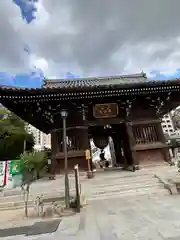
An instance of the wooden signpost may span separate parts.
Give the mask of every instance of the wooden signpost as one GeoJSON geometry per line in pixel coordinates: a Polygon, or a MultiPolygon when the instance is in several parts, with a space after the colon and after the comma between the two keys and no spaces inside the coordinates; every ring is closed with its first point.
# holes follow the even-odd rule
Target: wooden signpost
{"type": "Polygon", "coordinates": [[[88,162],[88,171],[91,171],[90,161],[91,159],[91,154],[89,149],[86,149],[85,151],[85,155],[86,159],[88,162]]]}
{"type": "Polygon", "coordinates": [[[87,176],[88,178],[92,178],[93,176],[93,174],[91,170],[91,163],[90,165],[91,157],[91,153],[89,149],[86,149],[85,151],[85,155],[86,159],[88,162],[88,171],[87,176]]]}

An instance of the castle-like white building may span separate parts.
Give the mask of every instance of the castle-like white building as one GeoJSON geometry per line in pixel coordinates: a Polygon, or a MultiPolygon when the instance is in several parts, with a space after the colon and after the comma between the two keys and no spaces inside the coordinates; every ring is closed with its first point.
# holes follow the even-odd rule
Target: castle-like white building
{"type": "Polygon", "coordinates": [[[34,137],[35,141],[34,149],[37,150],[41,150],[45,148],[46,148],[50,149],[51,147],[51,136],[49,133],[48,135],[40,131],[40,130],[29,124],[27,126],[27,132],[32,133],[34,137]]]}
{"type": "Polygon", "coordinates": [[[164,134],[165,134],[170,136],[171,135],[175,132],[174,124],[173,123],[172,116],[171,112],[169,113],[164,115],[162,119],[162,122],[161,122],[164,134]]]}

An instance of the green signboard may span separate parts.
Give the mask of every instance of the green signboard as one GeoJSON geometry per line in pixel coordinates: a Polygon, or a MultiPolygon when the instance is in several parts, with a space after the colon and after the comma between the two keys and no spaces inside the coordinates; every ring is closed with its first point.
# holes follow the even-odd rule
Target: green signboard
{"type": "Polygon", "coordinates": [[[15,175],[20,174],[22,169],[22,165],[21,160],[11,160],[10,167],[10,174],[15,175]]]}

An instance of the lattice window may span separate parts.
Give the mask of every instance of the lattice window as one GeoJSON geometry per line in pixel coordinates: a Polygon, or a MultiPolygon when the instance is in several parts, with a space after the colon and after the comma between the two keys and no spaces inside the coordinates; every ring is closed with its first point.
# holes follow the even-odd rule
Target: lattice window
{"type": "Polygon", "coordinates": [[[76,134],[77,135],[72,135],[68,136],[68,150],[72,151],[76,150],[80,150],[81,149],[80,142],[80,136],[76,134]]]}
{"type": "Polygon", "coordinates": [[[133,132],[136,142],[136,144],[143,144],[154,143],[158,141],[158,136],[157,132],[156,125],[151,125],[147,126],[134,126],[133,128],[133,132]]]}
{"type": "MultiPolygon", "coordinates": [[[[69,135],[71,136],[67,136],[67,147],[68,151],[80,150],[80,137],[77,135],[69,135]]],[[[62,136],[59,132],[59,134],[57,134],[57,142],[58,150],[59,152],[63,152],[63,141],[62,136]]]]}
{"type": "MultiPolygon", "coordinates": [[[[71,131],[67,131],[67,137],[66,139],[67,143],[67,147],[68,151],[76,151],[83,150],[84,143],[84,139],[81,131],[80,130],[76,131],[78,130],[73,131],[73,130],[71,131]]],[[[59,152],[63,152],[63,140],[62,131],[58,131],[56,136],[57,142],[57,149],[59,152]]]]}

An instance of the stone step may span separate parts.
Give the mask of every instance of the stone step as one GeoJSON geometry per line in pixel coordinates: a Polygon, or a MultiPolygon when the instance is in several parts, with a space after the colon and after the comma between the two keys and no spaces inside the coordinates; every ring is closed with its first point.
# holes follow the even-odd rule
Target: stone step
{"type": "MultiPolygon", "coordinates": [[[[3,210],[7,210],[20,209],[24,207],[25,205],[24,201],[20,200],[22,201],[12,202],[8,202],[0,203],[0,211],[3,210]]],[[[28,202],[28,207],[35,207],[34,201],[30,200],[28,202]]]]}
{"type": "MultiPolygon", "coordinates": [[[[132,181],[124,181],[124,180],[117,183],[118,182],[112,182],[108,184],[100,184],[93,186],[89,184],[86,184],[86,189],[89,189],[86,191],[90,194],[96,192],[105,192],[118,191],[141,188],[141,187],[148,186],[159,186],[160,183],[159,182],[156,178],[152,178],[148,179],[140,179],[135,181],[135,182],[131,180],[132,181]]],[[[35,200],[37,196],[41,195],[41,193],[42,193],[44,198],[50,197],[55,195],[55,196],[59,195],[60,196],[64,195],[64,190],[63,188],[58,191],[57,190],[57,189],[51,192],[51,191],[48,192],[31,193],[31,190],[30,192],[29,199],[31,200],[35,200]]],[[[22,201],[23,199],[23,194],[19,194],[19,195],[10,196],[2,197],[1,195],[0,199],[0,203],[8,201],[9,202],[13,202],[22,201]]],[[[76,189],[70,189],[71,194],[74,194],[75,190],[76,189]]],[[[82,189],[84,189],[84,187],[82,184],[82,189]]]]}
{"type": "MultiPolygon", "coordinates": [[[[168,191],[163,188],[161,184],[152,185],[148,184],[150,185],[146,185],[135,188],[130,187],[130,188],[119,189],[116,185],[113,190],[113,188],[109,189],[107,187],[106,191],[102,190],[98,191],[95,191],[83,192],[83,194],[87,200],[87,201],[104,199],[113,198],[121,198],[129,196],[145,195],[158,194],[168,195],[168,191]]],[[[0,211],[3,210],[7,210],[20,209],[24,207],[24,202],[22,198],[18,198],[14,199],[7,199],[7,201],[4,201],[0,202],[0,211]]],[[[64,196],[64,191],[62,192],[58,192],[53,196],[46,194],[45,195],[44,199],[49,199],[45,201],[47,205],[48,201],[50,203],[56,200],[56,201],[63,198],[59,196],[64,196]]],[[[34,201],[36,199],[29,198],[28,205],[29,207],[33,207],[35,206],[34,201]]],[[[71,191],[71,196],[75,195],[75,191],[73,191],[72,193],[71,191]]]]}
{"type": "Polygon", "coordinates": [[[95,189],[92,188],[90,189],[82,191],[87,194],[92,194],[97,193],[97,194],[109,192],[113,192],[117,191],[118,192],[127,191],[132,189],[133,190],[142,189],[147,187],[152,188],[156,187],[157,188],[162,187],[162,184],[158,182],[154,182],[156,183],[151,184],[153,183],[146,183],[142,185],[143,184],[133,184],[133,186],[131,185],[117,185],[109,187],[105,186],[97,189],[97,188],[95,189]]]}
{"type": "Polygon", "coordinates": [[[120,179],[121,178],[117,179],[119,178],[112,179],[108,178],[110,179],[102,179],[97,180],[99,179],[94,179],[88,180],[90,181],[85,184],[89,185],[87,184],[98,186],[100,186],[104,184],[108,185],[117,184],[123,184],[127,183],[132,184],[135,182],[149,182],[147,181],[151,182],[156,181],[154,176],[152,175],[150,176],[135,177],[131,177],[127,178],[127,177],[120,179]]]}
{"type": "MultiPolygon", "coordinates": [[[[41,191],[42,189],[41,190],[35,192],[31,191],[31,188],[30,191],[30,197],[33,196],[40,196],[41,194],[45,195],[43,194],[48,194],[50,195],[56,192],[57,192],[57,188],[53,190],[51,188],[49,192],[49,189],[43,189],[44,190],[46,191],[41,191]]],[[[17,198],[22,196],[23,198],[23,193],[24,192],[20,191],[15,194],[9,194],[5,195],[7,194],[2,194],[0,197],[0,203],[3,199],[7,200],[5,199],[10,199],[17,198]]],[[[63,187],[62,189],[58,189],[58,193],[60,191],[63,191],[63,187]]]]}
{"type": "MultiPolygon", "coordinates": [[[[47,190],[53,192],[57,191],[58,188],[58,190],[63,189],[64,185],[64,180],[61,184],[61,182],[59,183],[55,182],[54,185],[52,182],[51,185],[47,184],[47,186],[45,185],[42,186],[37,183],[37,185],[35,186],[30,186],[30,191],[33,193],[38,193],[36,194],[43,192],[47,192],[47,190]]],[[[15,189],[3,189],[5,190],[1,192],[0,197],[2,196],[6,197],[4,196],[9,196],[20,195],[21,193],[22,192],[20,187],[19,187],[15,189]]],[[[70,182],[69,180],[69,184],[72,189],[75,185],[75,182],[71,180],[70,182]]]]}
{"type": "MultiPolygon", "coordinates": [[[[24,207],[25,204],[24,203],[23,199],[19,199],[15,201],[8,201],[0,202],[0,211],[3,210],[19,209],[24,207]]],[[[44,205],[53,204],[51,203],[56,201],[60,202],[64,202],[64,195],[58,193],[57,192],[55,196],[45,196],[47,197],[43,198],[44,202],[44,205]]],[[[35,203],[34,199],[29,199],[28,204],[29,207],[35,207],[35,203]]],[[[75,191],[74,193],[70,195],[72,196],[75,195],[75,191]]]]}
{"type": "Polygon", "coordinates": [[[130,196],[132,197],[145,195],[150,196],[159,194],[157,195],[169,195],[168,191],[167,190],[163,188],[159,188],[145,187],[146,188],[138,189],[133,189],[120,192],[116,192],[118,191],[111,193],[113,192],[108,192],[103,194],[97,195],[99,194],[88,196],[86,196],[87,201],[100,200],[112,198],[122,198],[130,196]]]}
{"type": "MultiPolygon", "coordinates": [[[[129,172],[122,172],[106,173],[102,174],[98,176],[98,174],[92,179],[85,179],[81,181],[82,185],[82,192],[85,197],[89,200],[101,199],[110,198],[116,198],[130,196],[156,194],[168,194],[168,193],[154,176],[154,170],[148,169],[149,170],[137,171],[135,173],[129,172]]],[[[29,202],[29,206],[34,206],[34,202],[37,196],[43,194],[43,198],[57,197],[64,196],[64,181],[58,183],[56,179],[55,181],[44,183],[44,185],[34,185],[30,190],[29,202]]],[[[12,191],[14,194],[10,196],[10,190],[9,194],[0,196],[0,209],[9,209],[20,208],[24,207],[23,195],[17,191],[12,191]]],[[[71,195],[75,195],[74,183],[74,179],[70,178],[70,189],[71,195]]]]}
{"type": "MultiPolygon", "coordinates": [[[[126,177],[117,179],[117,178],[106,179],[106,181],[97,181],[99,180],[95,178],[88,181],[84,184],[83,182],[82,185],[82,189],[84,185],[86,188],[96,190],[94,191],[99,191],[100,189],[105,188],[107,189],[112,187],[113,189],[116,185],[117,188],[125,188],[134,187],[132,188],[138,187],[142,185],[146,185],[149,184],[151,185],[159,183],[155,177],[151,175],[136,176],[132,176],[132,174],[130,177],[126,177]]],[[[30,188],[30,198],[34,198],[33,199],[42,194],[45,196],[47,195],[50,196],[57,192],[57,189],[59,193],[63,193],[64,191],[64,186],[62,186],[57,188],[51,189],[43,188],[44,191],[40,191],[43,189],[39,189],[39,191],[33,192],[30,188]]],[[[13,201],[14,199],[18,199],[23,197],[22,192],[20,192],[15,195],[11,196],[0,196],[0,202],[9,200],[13,201]]],[[[74,191],[74,188],[70,188],[71,191],[74,191]]]]}
{"type": "Polygon", "coordinates": [[[133,196],[147,194],[160,194],[158,193],[168,194],[167,190],[165,190],[162,184],[149,172],[147,172],[147,173],[139,175],[132,175],[134,174],[127,175],[121,178],[116,178],[113,176],[111,174],[109,179],[106,175],[106,179],[99,179],[94,179],[90,182],[86,184],[86,189],[84,189],[84,193],[88,200],[89,199],[103,199],[107,197],[113,197],[133,196]]]}
{"type": "MultiPolygon", "coordinates": [[[[23,196],[22,194],[20,195],[5,197],[1,197],[0,200],[0,205],[4,203],[5,202],[11,203],[14,202],[19,202],[23,201],[23,196]]],[[[54,197],[59,197],[64,196],[64,190],[60,191],[57,191],[53,192],[53,195],[51,192],[47,192],[43,193],[43,199],[46,199],[54,197]]],[[[29,200],[34,202],[37,199],[35,198],[39,196],[42,194],[30,194],[29,196],[29,200]]],[[[75,193],[75,189],[71,189],[70,191],[71,195],[74,195],[75,193]]]]}
{"type": "Polygon", "coordinates": [[[109,175],[103,176],[95,176],[92,180],[91,178],[91,183],[96,182],[94,183],[98,183],[102,182],[101,183],[105,181],[107,182],[108,181],[124,181],[122,182],[126,181],[130,181],[130,182],[134,180],[135,178],[137,182],[139,180],[143,181],[141,180],[144,179],[152,179],[154,175],[154,172],[147,172],[149,173],[145,173],[141,175],[136,175],[136,174],[120,176],[121,175],[113,175],[113,176],[111,175],[107,176],[109,175]]]}
{"type": "Polygon", "coordinates": [[[88,184],[88,183],[93,184],[99,185],[106,183],[104,184],[119,183],[125,183],[125,182],[129,183],[138,182],[149,181],[153,181],[155,178],[153,174],[148,174],[150,175],[137,176],[133,176],[121,178],[115,177],[117,178],[102,178],[100,179],[96,178],[92,179],[85,183],[88,184]]]}
{"type": "MultiPolygon", "coordinates": [[[[99,191],[101,189],[105,189],[107,191],[108,189],[116,187],[121,189],[122,188],[137,188],[141,186],[150,185],[155,185],[160,183],[154,178],[147,179],[143,178],[140,179],[131,179],[131,181],[127,180],[129,181],[122,180],[124,181],[110,181],[102,183],[95,183],[97,182],[90,183],[90,182],[85,185],[87,190],[90,191],[92,189],[94,191],[99,191]]],[[[82,187],[84,187],[83,184],[82,187]]]]}
{"type": "Polygon", "coordinates": [[[111,171],[110,170],[106,171],[100,170],[101,171],[97,170],[95,173],[96,176],[107,176],[111,175],[112,176],[117,175],[115,176],[119,175],[121,177],[133,175],[137,175],[138,176],[148,174],[149,172],[153,172],[159,169],[171,169],[172,167],[173,166],[165,165],[158,165],[160,164],[154,165],[156,166],[150,164],[146,164],[145,166],[144,164],[144,168],[142,164],[140,167],[140,170],[138,170],[134,172],[129,171],[125,171],[121,169],[118,170],[118,168],[115,172],[115,170],[111,171]]]}
{"type": "MultiPolygon", "coordinates": [[[[85,185],[89,187],[90,189],[93,188],[97,190],[100,188],[104,187],[105,189],[106,187],[108,188],[112,186],[118,185],[119,187],[124,186],[130,185],[134,186],[134,181],[135,183],[135,185],[140,185],[141,183],[145,184],[149,182],[153,183],[155,180],[157,183],[157,179],[156,179],[150,175],[146,175],[142,176],[135,176],[120,178],[119,179],[112,177],[114,178],[109,178],[104,181],[101,178],[101,181],[97,181],[99,180],[95,178],[87,181],[86,181],[85,185]],[[101,183],[104,182],[103,184],[101,183]]],[[[36,189],[36,191],[33,191],[30,187],[30,198],[35,198],[41,194],[51,196],[49,195],[54,195],[57,191],[57,189],[59,193],[64,192],[64,186],[59,186],[55,188],[45,188],[36,189]]],[[[0,202],[2,201],[6,201],[10,198],[12,202],[14,198],[15,199],[22,199],[23,197],[22,192],[19,190],[13,189],[6,192],[0,196],[0,202]]],[[[70,186],[71,191],[74,191],[74,188],[72,188],[73,185],[70,186]]],[[[84,185],[83,181],[82,183],[82,187],[84,185]]]]}

